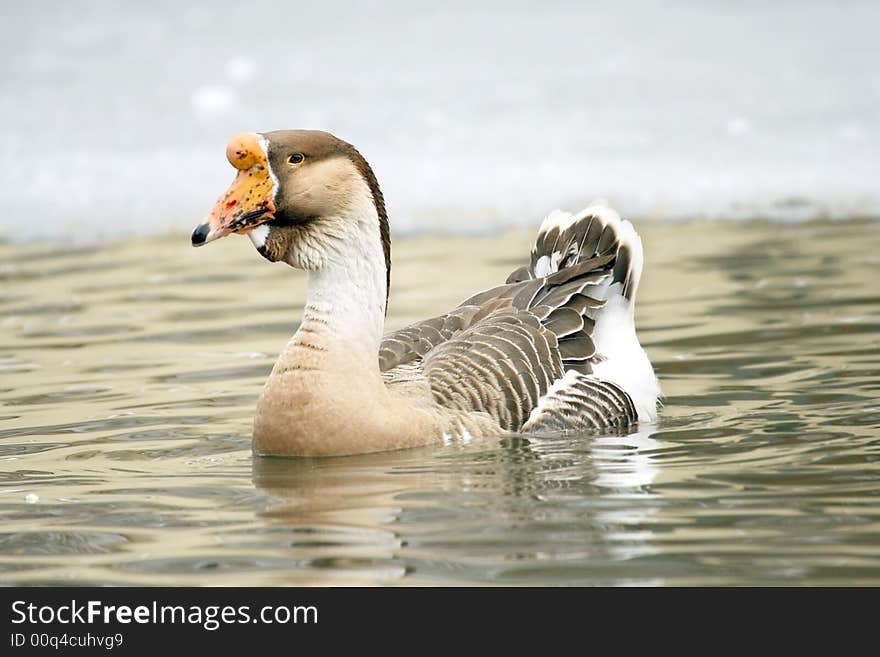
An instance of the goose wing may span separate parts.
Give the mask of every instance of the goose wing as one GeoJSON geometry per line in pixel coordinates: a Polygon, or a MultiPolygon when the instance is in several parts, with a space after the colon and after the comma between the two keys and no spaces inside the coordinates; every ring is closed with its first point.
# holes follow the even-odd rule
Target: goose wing
{"type": "Polygon", "coordinates": [[[507,283],[470,297],[450,313],[414,324],[385,337],[380,350],[380,367],[388,381],[425,377],[437,404],[457,410],[486,412],[506,430],[569,430],[628,425],[638,417],[624,388],[594,376],[593,368],[603,360],[594,341],[596,325],[609,296],[620,296],[630,303],[636,292],[641,263],[629,240],[623,239],[620,218],[607,209],[589,208],[578,216],[552,213],[542,225],[528,264],[511,273],[507,283]]]}

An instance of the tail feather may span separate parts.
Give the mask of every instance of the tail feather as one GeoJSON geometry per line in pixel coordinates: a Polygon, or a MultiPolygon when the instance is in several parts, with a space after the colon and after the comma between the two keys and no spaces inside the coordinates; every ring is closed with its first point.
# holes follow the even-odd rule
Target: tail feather
{"type": "MultiPolygon", "coordinates": [[[[633,226],[605,205],[595,204],[576,214],[554,211],[542,222],[528,263],[512,273],[506,283],[470,297],[448,315],[421,322],[385,337],[380,352],[380,369],[386,374],[426,357],[439,358],[444,354],[468,353],[481,371],[498,365],[492,381],[509,383],[515,388],[506,399],[509,415],[501,426],[520,427],[523,412],[533,411],[522,430],[613,426],[628,427],[637,420],[654,420],[660,391],[653,369],[635,334],[633,307],[643,263],[642,244],[633,226]],[[523,371],[503,370],[504,354],[523,365],[523,371]]],[[[475,400],[476,407],[493,405],[485,400],[475,400]]]]}
{"type": "Polygon", "coordinates": [[[620,282],[623,296],[630,301],[634,301],[643,263],[643,253],[641,241],[631,223],[621,219],[617,212],[602,204],[594,204],[575,214],[556,210],[548,215],[541,224],[531,255],[529,265],[518,268],[508,277],[507,282],[511,283],[546,277],[593,258],[612,255],[614,260],[612,285],[620,282]]]}
{"type": "MultiPolygon", "coordinates": [[[[529,303],[540,318],[555,315],[572,323],[572,315],[580,315],[584,327],[577,333],[560,339],[565,367],[620,387],[630,395],[640,418],[650,420],[656,417],[656,407],[660,391],[653,369],[636,336],[634,324],[634,305],[644,260],[642,242],[631,222],[621,219],[617,212],[601,203],[596,203],[575,214],[554,210],[541,224],[528,264],[514,271],[508,279],[508,283],[540,279],[549,284],[539,289],[529,303]],[[562,309],[572,314],[561,314],[562,309]]],[[[548,322],[551,328],[562,326],[559,322],[548,322]]]]}

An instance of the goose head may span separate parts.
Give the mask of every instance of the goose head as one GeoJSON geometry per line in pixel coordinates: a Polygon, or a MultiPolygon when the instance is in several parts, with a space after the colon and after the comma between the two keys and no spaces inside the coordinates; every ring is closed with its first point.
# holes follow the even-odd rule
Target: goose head
{"type": "Polygon", "coordinates": [[[230,187],[218,200],[203,222],[196,227],[191,236],[192,246],[201,246],[232,233],[247,234],[263,258],[273,262],[282,261],[294,267],[312,271],[320,270],[328,260],[344,251],[348,255],[366,235],[380,244],[387,270],[390,264],[388,225],[383,198],[374,174],[366,161],[352,145],[326,132],[307,130],[287,130],[264,133],[242,133],[233,138],[227,146],[226,157],[237,172],[230,187]]]}

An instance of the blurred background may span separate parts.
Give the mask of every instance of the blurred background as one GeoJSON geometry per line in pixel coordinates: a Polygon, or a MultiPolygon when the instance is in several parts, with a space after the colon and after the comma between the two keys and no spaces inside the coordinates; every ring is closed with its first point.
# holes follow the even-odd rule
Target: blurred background
{"type": "Polygon", "coordinates": [[[0,63],[0,194],[3,237],[16,241],[59,239],[83,241],[161,232],[188,232],[233,177],[224,155],[226,141],[237,132],[295,128],[324,128],[355,144],[378,171],[395,232],[486,232],[502,227],[533,227],[551,208],[579,209],[598,196],[633,218],[767,218],[789,220],[880,215],[877,173],[880,168],[880,4],[873,2],[620,2],[604,4],[514,1],[469,3],[232,1],[127,3],[43,1],[3,4],[4,38],[0,63]]]}

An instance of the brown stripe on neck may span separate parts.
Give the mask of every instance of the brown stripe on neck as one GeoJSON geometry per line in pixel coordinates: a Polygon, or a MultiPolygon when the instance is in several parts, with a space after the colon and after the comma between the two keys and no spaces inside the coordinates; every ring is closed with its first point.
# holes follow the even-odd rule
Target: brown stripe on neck
{"type": "Polygon", "coordinates": [[[389,225],[383,197],[378,181],[372,169],[363,156],[353,147],[353,146],[349,145],[348,155],[369,187],[379,220],[379,230],[386,266],[386,315],[388,298],[390,291],[390,274],[391,270],[390,251],[390,236],[389,225]]]}

